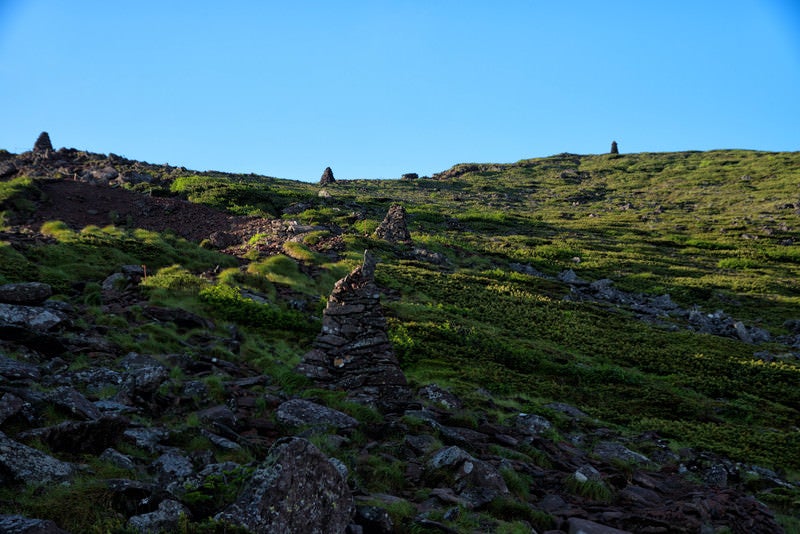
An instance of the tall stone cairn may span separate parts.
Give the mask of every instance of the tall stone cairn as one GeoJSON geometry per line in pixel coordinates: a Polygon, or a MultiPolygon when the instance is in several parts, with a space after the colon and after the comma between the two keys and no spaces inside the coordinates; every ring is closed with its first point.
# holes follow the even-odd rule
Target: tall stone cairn
{"type": "Polygon", "coordinates": [[[381,239],[396,243],[411,241],[411,236],[408,230],[406,221],[407,215],[405,210],[400,204],[394,204],[389,209],[384,219],[375,232],[375,236],[381,239]]]}
{"type": "Polygon", "coordinates": [[[327,185],[332,184],[336,182],[331,167],[326,167],[320,179],[319,185],[327,185]]]}
{"type": "Polygon", "coordinates": [[[53,151],[53,147],[48,133],[43,131],[38,137],[34,144],[33,151],[37,153],[45,153],[53,151]]]}
{"type": "Polygon", "coordinates": [[[616,141],[612,141],[611,145],[610,154],[619,154],[618,146],[616,141]]]}
{"type": "Polygon", "coordinates": [[[366,251],[363,264],[335,284],[323,314],[322,329],[313,344],[312,350],[305,354],[297,370],[324,387],[347,391],[351,400],[376,407],[383,412],[390,412],[402,409],[412,396],[388,337],[387,326],[380,304],[380,295],[374,281],[375,259],[366,251]]]}

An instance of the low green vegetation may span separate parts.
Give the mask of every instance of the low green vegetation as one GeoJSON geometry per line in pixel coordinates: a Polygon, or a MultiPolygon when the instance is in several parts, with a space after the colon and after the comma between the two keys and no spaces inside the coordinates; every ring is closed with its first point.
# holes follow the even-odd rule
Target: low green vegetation
{"type": "MultiPolygon", "coordinates": [[[[800,316],[800,153],[725,151],[584,156],[564,154],[503,165],[461,165],[439,179],[339,181],[325,188],[331,197],[319,197],[316,185],[252,176],[197,174],[176,177],[163,192],[238,214],[293,219],[302,224],[326,226],[264,252],[255,246],[268,237],[255,236],[245,257],[233,258],[171,235],[118,227],[71,229],[57,220],[35,229],[48,238],[26,244],[0,238],[0,283],[35,280],[48,282],[68,301],[100,311],[103,279],[126,264],[147,266],[141,288],[153,304],[177,306],[213,320],[216,326],[202,350],[251,365],[287,393],[301,395],[346,412],[368,425],[381,425],[380,415],[330,392],[311,389],[307,380],[292,371],[319,331],[322,308],[335,282],[354,267],[368,247],[381,259],[376,271],[392,342],[407,376],[415,386],[435,382],[456,393],[467,405],[452,417],[454,424],[475,429],[484,413],[499,420],[521,411],[546,415],[559,426],[559,415],[544,407],[553,401],[572,404],[603,425],[629,435],[655,431],[675,448],[690,447],[775,469],[791,478],[800,471],[800,370],[797,348],[782,342],[780,336],[795,335],[800,316]],[[655,296],[666,294],[681,307],[708,313],[720,310],[749,326],[769,331],[772,341],[758,345],[688,329],[685,320],[668,316],[654,323],[640,320],[631,309],[607,302],[581,301],[555,276],[569,268],[587,282],[608,278],[618,290],[655,296]],[[414,246],[396,245],[370,237],[393,202],[406,206],[414,246]],[[240,343],[235,351],[221,341],[233,328],[240,343]],[[435,263],[413,247],[438,254],[435,263]]],[[[200,332],[167,324],[124,328],[121,317],[98,319],[117,343],[128,350],[155,353],[186,352],[200,332]]],[[[554,528],[552,518],[524,504],[535,482],[511,468],[501,472],[514,498],[495,501],[486,510],[506,532],[554,528]]],[[[371,492],[406,491],[405,462],[372,455],[348,460],[361,488],[371,492]]],[[[0,225],[10,225],[11,216],[34,207],[36,181],[24,178],[0,183],[0,225]]],[[[778,490],[758,496],[786,515],[785,525],[798,510],[796,492],[778,490]]],[[[565,490],[602,502],[613,496],[607,486],[564,479],[565,490]]],[[[546,464],[547,458],[533,447],[495,448],[492,453],[510,460],[546,464]]],[[[197,507],[228,497],[215,481],[194,490],[197,507]]],[[[69,495],[103,509],[104,492],[88,482],[69,495]]],[[[389,510],[395,522],[412,531],[413,505],[400,500],[389,510]]],[[[481,529],[476,514],[464,513],[449,524],[459,529],[481,529]]],[[[211,397],[224,400],[224,385],[212,375],[203,381],[211,397]]],[[[45,491],[42,507],[61,499],[58,487],[45,491]]],[[[120,527],[105,515],[93,522],[108,531],[120,527]]],[[[427,428],[425,421],[408,416],[402,422],[410,428],[427,428]]],[[[339,445],[315,438],[331,450],[339,445]]],[[[76,521],[74,531],[89,531],[76,521]]],[[[548,434],[556,440],[562,427],[548,434]]]]}

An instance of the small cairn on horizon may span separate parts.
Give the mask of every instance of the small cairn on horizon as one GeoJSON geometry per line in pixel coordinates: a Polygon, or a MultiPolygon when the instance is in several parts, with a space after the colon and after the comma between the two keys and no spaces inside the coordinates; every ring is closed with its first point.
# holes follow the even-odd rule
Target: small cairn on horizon
{"type": "Polygon", "coordinates": [[[320,179],[319,185],[327,185],[332,184],[336,182],[331,167],[326,167],[320,179]]]}
{"type": "Polygon", "coordinates": [[[611,144],[610,154],[619,154],[618,146],[616,141],[614,139],[611,144]]]}
{"type": "Polygon", "coordinates": [[[38,153],[47,153],[53,151],[53,147],[48,132],[41,132],[34,144],[33,148],[33,152],[38,153]]]}

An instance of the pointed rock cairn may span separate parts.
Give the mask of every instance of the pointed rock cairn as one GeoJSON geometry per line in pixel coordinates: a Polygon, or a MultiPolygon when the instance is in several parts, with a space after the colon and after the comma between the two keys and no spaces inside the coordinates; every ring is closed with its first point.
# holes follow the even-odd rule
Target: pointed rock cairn
{"type": "Polygon", "coordinates": [[[52,152],[53,148],[48,132],[42,132],[38,137],[34,144],[33,151],[37,153],[47,153],[48,151],[52,152]]]}
{"type": "Polygon", "coordinates": [[[619,154],[618,146],[616,141],[612,141],[610,152],[610,154],[619,154]]]}
{"type": "Polygon", "coordinates": [[[304,356],[298,370],[321,385],[335,389],[347,390],[350,400],[372,405],[385,412],[390,412],[402,408],[411,396],[406,380],[388,338],[386,322],[381,309],[379,299],[380,295],[374,282],[375,259],[366,251],[364,258],[364,263],[336,283],[323,314],[322,330],[313,344],[313,349],[304,356]]]}
{"type": "Polygon", "coordinates": [[[389,209],[384,219],[375,232],[375,236],[381,239],[396,243],[411,241],[411,237],[406,225],[406,211],[400,204],[394,204],[389,209]]]}
{"type": "Polygon", "coordinates": [[[327,185],[332,184],[336,182],[332,171],[330,167],[326,167],[320,179],[319,185],[327,185]]]}

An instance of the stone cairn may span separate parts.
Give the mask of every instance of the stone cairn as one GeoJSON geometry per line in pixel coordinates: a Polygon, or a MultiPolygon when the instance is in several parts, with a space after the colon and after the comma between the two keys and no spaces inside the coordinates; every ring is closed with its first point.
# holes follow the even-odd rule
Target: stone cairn
{"type": "Polygon", "coordinates": [[[394,204],[389,209],[384,219],[375,232],[376,237],[395,243],[407,243],[411,241],[411,236],[407,228],[406,219],[407,215],[405,210],[400,204],[394,204]]]}
{"type": "Polygon", "coordinates": [[[53,151],[53,147],[48,133],[43,131],[38,137],[34,144],[33,151],[37,153],[45,153],[53,151]]]}
{"type": "Polygon", "coordinates": [[[363,264],[336,283],[323,314],[322,330],[314,342],[312,350],[305,354],[297,370],[324,387],[346,390],[350,399],[364,404],[373,405],[385,413],[402,409],[411,397],[410,389],[388,338],[386,322],[380,304],[380,295],[374,281],[375,258],[366,251],[363,264]]]}
{"type": "Polygon", "coordinates": [[[332,184],[336,182],[331,167],[326,167],[320,179],[319,185],[328,185],[332,184]]]}
{"type": "Polygon", "coordinates": [[[610,154],[619,154],[618,146],[616,141],[612,141],[610,150],[610,154]]]}

